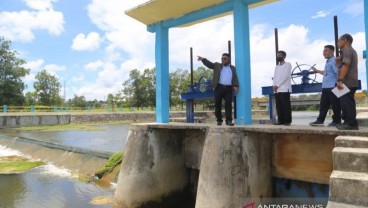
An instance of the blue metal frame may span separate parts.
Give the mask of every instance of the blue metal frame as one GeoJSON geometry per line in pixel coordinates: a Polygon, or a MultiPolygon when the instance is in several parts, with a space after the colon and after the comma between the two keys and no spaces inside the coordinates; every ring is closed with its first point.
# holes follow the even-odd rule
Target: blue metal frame
{"type": "MultiPolygon", "coordinates": [[[[239,79],[239,91],[236,103],[237,106],[242,106],[236,111],[237,123],[238,124],[252,124],[251,101],[251,81],[250,58],[249,27],[249,12],[248,5],[260,2],[263,0],[228,0],[223,3],[210,7],[202,9],[180,17],[171,19],[150,25],[146,26],[149,32],[156,32],[156,69],[157,74],[156,83],[156,103],[157,109],[156,122],[167,123],[169,122],[169,101],[168,54],[168,30],[169,28],[191,23],[197,21],[207,18],[225,13],[233,10],[234,26],[235,63],[239,79]]],[[[368,0],[364,0],[365,30],[368,31],[368,0]]],[[[367,88],[368,90],[368,61],[366,58],[366,68],[367,88]]],[[[366,44],[368,44],[368,34],[366,33],[366,44]]]]}
{"type": "MultiPolygon", "coordinates": [[[[368,28],[368,0],[364,0],[364,13],[365,29],[365,34],[366,48],[367,50],[368,38],[368,32],[367,34],[368,28]]],[[[366,61],[366,86],[368,91],[368,59],[366,58],[365,57],[366,61]]],[[[366,50],[362,53],[365,54],[366,50]]]]}
{"type": "MultiPolygon", "coordinates": [[[[189,92],[183,93],[181,94],[181,98],[182,100],[186,100],[186,119],[187,123],[194,123],[194,114],[193,103],[195,99],[203,99],[214,98],[214,92],[212,88],[211,81],[212,80],[205,81],[203,82],[204,78],[202,76],[199,81],[195,83],[191,86],[189,86],[189,92]]],[[[233,96],[234,102],[234,118],[236,119],[237,112],[236,99],[236,95],[234,92],[233,96]]]]}
{"type": "Polygon", "coordinates": [[[146,26],[149,32],[156,32],[156,75],[156,104],[157,108],[156,113],[156,122],[165,123],[169,122],[169,101],[168,68],[168,30],[169,28],[187,24],[207,18],[225,13],[233,10],[234,26],[235,63],[239,80],[239,91],[238,95],[239,99],[236,99],[236,106],[242,106],[236,111],[237,124],[252,124],[251,99],[250,47],[249,34],[249,12],[248,5],[260,2],[263,0],[228,0],[223,3],[210,7],[202,9],[180,17],[171,19],[150,25],[146,26]]]}
{"type": "Polygon", "coordinates": [[[249,12],[247,4],[241,0],[234,0],[233,16],[234,18],[234,42],[237,44],[234,44],[235,54],[236,54],[235,65],[237,69],[237,73],[239,81],[239,89],[237,102],[237,106],[242,106],[237,109],[236,116],[237,117],[236,122],[239,125],[248,125],[252,124],[252,113],[251,90],[251,83],[250,50],[250,45],[249,22],[249,12]]]}
{"type": "Polygon", "coordinates": [[[168,28],[164,27],[160,24],[156,24],[156,44],[155,48],[156,74],[156,121],[162,123],[169,123],[169,59],[168,48],[169,50],[168,41],[168,28]]]}

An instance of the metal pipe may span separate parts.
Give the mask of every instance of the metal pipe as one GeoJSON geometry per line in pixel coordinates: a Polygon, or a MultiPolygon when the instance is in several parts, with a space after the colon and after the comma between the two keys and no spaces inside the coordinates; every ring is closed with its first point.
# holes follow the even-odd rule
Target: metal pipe
{"type": "Polygon", "coordinates": [[[277,57],[276,56],[279,49],[278,46],[278,30],[279,29],[275,28],[275,54],[276,66],[278,64],[277,57]]]}
{"type": "Polygon", "coordinates": [[[190,51],[190,63],[191,77],[191,85],[193,85],[193,50],[191,46],[190,51]]]}
{"type": "Polygon", "coordinates": [[[339,52],[338,43],[337,45],[338,41],[338,26],[337,17],[335,14],[334,19],[334,29],[335,45],[336,57],[340,56],[339,52]]]}
{"type": "Polygon", "coordinates": [[[230,60],[229,61],[231,65],[231,56],[232,58],[231,53],[231,42],[229,39],[228,44],[228,53],[230,56],[230,60]]]}

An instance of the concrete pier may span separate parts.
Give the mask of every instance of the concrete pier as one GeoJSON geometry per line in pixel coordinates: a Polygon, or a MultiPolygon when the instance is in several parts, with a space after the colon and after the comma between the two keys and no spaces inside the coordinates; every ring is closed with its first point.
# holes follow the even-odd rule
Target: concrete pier
{"type": "Polygon", "coordinates": [[[264,197],[268,198],[272,196],[272,190],[271,145],[272,137],[266,134],[253,132],[246,132],[241,129],[223,128],[209,128],[205,144],[201,163],[196,203],[196,207],[241,207],[238,205],[243,205],[251,203],[250,199],[260,199],[264,197]]]}
{"type": "Polygon", "coordinates": [[[329,184],[331,174],[333,170],[333,159],[332,154],[335,138],[339,136],[351,136],[368,137],[368,128],[362,128],[358,131],[340,131],[335,128],[324,127],[296,126],[257,125],[228,127],[205,124],[184,124],[172,123],[170,124],[146,124],[132,125],[132,130],[128,137],[127,148],[123,161],[114,200],[114,207],[137,208],[154,206],[161,207],[178,207],[170,202],[183,202],[188,194],[187,190],[194,186],[195,205],[188,207],[204,208],[215,207],[222,208],[243,207],[251,203],[260,204],[267,203],[272,197],[272,178],[288,179],[320,184],[329,184]],[[199,177],[193,176],[193,170],[199,170],[199,177]]]}
{"type": "Polygon", "coordinates": [[[126,208],[135,207],[156,207],[160,206],[173,207],[172,203],[185,199],[180,197],[185,195],[186,188],[188,184],[188,172],[185,167],[184,150],[183,145],[187,131],[183,129],[153,129],[145,125],[136,125],[131,127],[126,146],[126,151],[122,163],[123,168],[120,170],[117,188],[115,194],[114,207],[122,207],[126,208]]]}

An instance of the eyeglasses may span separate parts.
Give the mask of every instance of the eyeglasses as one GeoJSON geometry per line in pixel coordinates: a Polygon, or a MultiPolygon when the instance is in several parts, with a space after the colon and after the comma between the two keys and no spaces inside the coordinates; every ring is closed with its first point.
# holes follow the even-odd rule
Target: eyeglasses
{"type": "Polygon", "coordinates": [[[227,57],[223,57],[220,59],[224,60],[228,60],[228,58],[227,57]]]}

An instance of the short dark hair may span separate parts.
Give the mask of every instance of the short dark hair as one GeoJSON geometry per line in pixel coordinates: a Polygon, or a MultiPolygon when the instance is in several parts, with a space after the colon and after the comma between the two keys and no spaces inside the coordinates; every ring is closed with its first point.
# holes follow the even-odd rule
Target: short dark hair
{"type": "Polygon", "coordinates": [[[230,58],[230,54],[228,53],[223,53],[222,56],[226,56],[226,57],[230,58]]]}
{"type": "Polygon", "coordinates": [[[335,47],[332,45],[325,45],[324,48],[327,48],[333,51],[335,50],[335,47]]]}
{"type": "Polygon", "coordinates": [[[349,34],[346,33],[344,34],[339,38],[342,39],[346,39],[351,45],[353,42],[353,37],[349,34]]]}
{"type": "Polygon", "coordinates": [[[276,53],[281,53],[284,58],[286,57],[286,52],[281,50],[276,53]]]}

